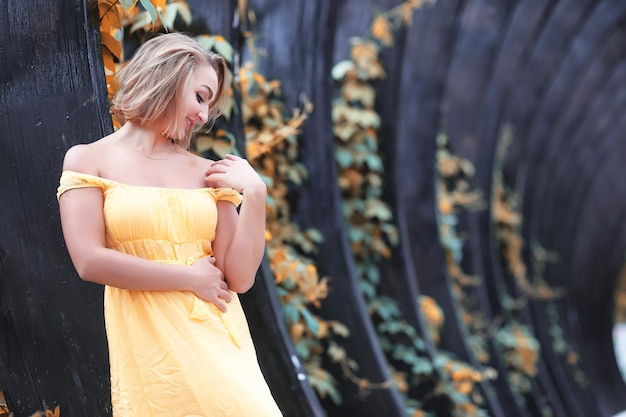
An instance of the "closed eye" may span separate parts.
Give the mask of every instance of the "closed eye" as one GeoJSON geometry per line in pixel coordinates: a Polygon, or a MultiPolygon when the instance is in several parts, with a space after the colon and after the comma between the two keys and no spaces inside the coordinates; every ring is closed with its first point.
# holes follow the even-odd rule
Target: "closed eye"
{"type": "Polygon", "coordinates": [[[198,103],[203,104],[205,101],[203,97],[198,93],[197,92],[196,97],[198,101],[198,103]]]}
{"type": "Polygon", "coordinates": [[[210,87],[206,85],[202,85],[202,87],[205,87],[208,91],[208,99],[210,100],[212,99],[214,95],[213,91],[210,87]]]}

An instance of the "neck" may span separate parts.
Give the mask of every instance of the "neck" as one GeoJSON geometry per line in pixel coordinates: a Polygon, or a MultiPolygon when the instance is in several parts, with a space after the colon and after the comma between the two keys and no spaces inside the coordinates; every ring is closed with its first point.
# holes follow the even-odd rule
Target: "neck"
{"type": "Polygon", "coordinates": [[[124,139],[125,144],[129,147],[140,153],[147,158],[157,160],[167,159],[176,152],[177,146],[173,140],[159,132],[155,130],[144,127],[128,121],[120,130],[124,139]]]}

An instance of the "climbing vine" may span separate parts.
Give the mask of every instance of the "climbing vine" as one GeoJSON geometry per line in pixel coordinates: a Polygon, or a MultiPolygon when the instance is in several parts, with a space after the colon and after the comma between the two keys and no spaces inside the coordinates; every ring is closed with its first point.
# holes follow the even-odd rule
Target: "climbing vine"
{"type": "MultiPolygon", "coordinates": [[[[564,294],[563,289],[551,287],[545,280],[544,269],[546,262],[558,260],[557,255],[546,251],[537,241],[531,244],[531,267],[529,268],[523,258],[524,242],[521,233],[522,217],[519,212],[520,202],[516,193],[506,184],[503,174],[503,163],[506,151],[513,139],[513,132],[511,126],[505,126],[502,130],[496,154],[496,163],[494,169],[492,211],[497,233],[497,241],[504,270],[513,278],[511,285],[503,282],[500,289],[500,298],[508,316],[503,319],[508,323],[497,330],[495,341],[505,358],[509,372],[509,382],[520,403],[524,401],[523,396],[531,391],[532,379],[536,377],[538,372],[537,366],[540,356],[540,345],[531,328],[520,321],[517,313],[530,299],[544,303],[549,322],[549,333],[552,338],[554,352],[563,357],[574,373],[575,379],[581,386],[585,386],[587,380],[579,366],[579,356],[565,338],[561,327],[558,311],[554,302],[564,294]]],[[[543,406],[543,413],[552,414],[549,404],[543,406]]]]}
{"type": "MultiPolygon", "coordinates": [[[[427,356],[425,344],[414,327],[405,321],[395,300],[377,294],[377,287],[381,279],[378,264],[381,258],[390,256],[392,247],[398,243],[398,231],[393,222],[391,209],[382,201],[382,186],[383,162],[378,154],[377,131],[380,125],[380,117],[374,109],[375,99],[375,90],[372,83],[384,77],[384,70],[378,58],[380,46],[376,39],[382,39],[383,43],[391,44],[391,20],[382,15],[375,19],[371,27],[372,36],[368,38],[352,38],[351,59],[339,62],[333,69],[332,75],[339,85],[339,96],[334,100],[332,114],[336,147],[335,157],[339,173],[339,185],[342,192],[342,206],[348,229],[348,237],[354,257],[361,290],[367,304],[368,311],[375,324],[380,344],[388,359],[393,381],[404,398],[408,415],[424,415],[423,405],[419,400],[410,398],[408,392],[420,381],[432,379],[435,371],[427,356]],[[400,366],[406,370],[400,371],[400,366]]],[[[387,388],[391,382],[387,381],[370,388],[387,388]]]]}
{"type": "Polygon", "coordinates": [[[298,130],[312,109],[312,103],[305,103],[303,111],[296,110],[290,115],[281,99],[279,81],[268,81],[256,71],[251,63],[242,67],[239,74],[242,97],[242,112],[245,128],[247,156],[253,166],[266,180],[268,187],[267,228],[267,253],[289,329],[299,356],[303,361],[309,381],[321,398],[328,397],[336,403],[342,402],[335,377],[322,366],[324,356],[334,362],[345,363],[348,359],[337,338],[350,336],[347,327],[337,321],[323,319],[312,312],[312,307],[319,308],[328,291],[328,279],[319,277],[313,258],[323,238],[317,229],[302,230],[300,226],[291,220],[290,194],[307,179],[307,169],[298,162],[298,130]]]}
{"type": "MultiPolygon", "coordinates": [[[[502,163],[506,149],[512,141],[512,131],[508,128],[504,128],[497,151],[498,162],[494,170],[492,209],[497,232],[497,237],[501,256],[506,270],[512,274],[516,285],[512,288],[507,288],[503,281],[500,296],[508,317],[503,318],[508,323],[498,329],[495,340],[506,361],[508,369],[508,380],[519,403],[524,402],[523,395],[529,392],[532,386],[531,381],[537,374],[537,364],[540,352],[540,345],[529,327],[521,323],[517,317],[517,312],[527,301],[528,297],[538,294],[539,290],[532,286],[526,275],[526,265],[522,257],[523,242],[519,232],[521,225],[521,216],[518,210],[519,204],[517,196],[505,183],[502,171],[502,163]],[[521,294],[519,299],[515,299],[515,290],[521,294]]],[[[546,285],[540,288],[547,289],[546,285]]]]}
{"type": "Polygon", "coordinates": [[[476,359],[486,365],[490,359],[485,340],[489,324],[476,304],[476,296],[472,290],[482,284],[482,278],[468,275],[462,270],[463,249],[464,241],[457,230],[457,226],[459,221],[458,212],[463,209],[470,210],[481,210],[486,206],[479,191],[470,189],[470,180],[474,174],[474,167],[470,161],[452,153],[449,148],[448,136],[442,132],[437,136],[437,161],[438,179],[437,184],[438,218],[440,240],[444,249],[447,272],[452,279],[453,291],[459,309],[460,321],[467,330],[467,338],[468,344],[476,359]]]}
{"type": "MultiPolygon", "coordinates": [[[[308,380],[321,398],[329,397],[335,404],[342,401],[335,377],[323,367],[324,357],[349,369],[351,362],[338,340],[350,336],[346,325],[334,320],[325,320],[313,313],[314,308],[319,308],[328,291],[328,279],[319,277],[313,258],[323,238],[316,229],[302,230],[299,225],[291,220],[289,198],[307,178],[307,170],[298,160],[298,142],[299,129],[313,108],[312,103],[304,103],[304,109],[289,114],[282,100],[279,80],[270,81],[256,71],[253,62],[247,62],[230,78],[238,81],[231,86],[241,94],[241,103],[231,101],[231,105],[224,115],[224,119],[230,119],[235,105],[239,104],[244,126],[246,157],[268,186],[266,213],[266,252],[286,321],[298,355],[307,373],[308,380]]],[[[109,32],[103,38],[103,54],[110,98],[116,92],[113,80],[116,69],[126,61],[122,55],[123,31],[127,30],[145,41],[154,31],[174,31],[174,19],[178,16],[188,25],[193,17],[185,1],[153,2],[154,10],[140,10],[136,3],[126,7],[116,1],[102,0],[100,10],[118,15],[101,20],[101,30],[109,32]]],[[[217,128],[205,134],[199,134],[192,142],[190,150],[204,156],[211,154],[221,158],[227,153],[238,153],[235,137],[224,123],[218,123],[217,128]]],[[[226,39],[218,35],[202,34],[194,37],[205,49],[214,51],[225,57],[232,72],[234,51],[226,39]]],[[[254,50],[252,34],[246,33],[250,47],[254,50]]]]}
{"type": "MultiPolygon", "coordinates": [[[[400,238],[391,210],[382,197],[384,166],[378,149],[380,118],[375,109],[376,96],[374,84],[385,78],[385,70],[378,56],[381,49],[394,46],[394,30],[411,22],[413,13],[430,0],[407,0],[397,7],[374,18],[366,36],[352,39],[351,57],[334,66],[332,75],[339,85],[339,95],[333,105],[334,134],[343,212],[348,226],[348,236],[357,269],[359,284],[391,371],[392,380],[375,382],[358,378],[355,366],[341,346],[340,339],[351,335],[345,325],[337,321],[324,319],[313,312],[321,306],[330,288],[328,278],[320,276],[313,260],[324,237],[315,229],[303,229],[292,220],[290,201],[308,175],[306,168],[299,163],[298,142],[301,127],[313,109],[313,104],[304,102],[301,109],[288,110],[281,97],[280,80],[268,80],[250,63],[243,64],[231,77],[237,81],[231,94],[240,94],[241,102],[234,100],[224,116],[228,121],[236,111],[244,123],[246,156],[268,186],[266,243],[269,265],[274,277],[285,320],[299,357],[303,362],[310,382],[320,397],[341,403],[336,377],[322,366],[328,360],[339,363],[346,374],[364,391],[396,387],[402,394],[408,414],[412,416],[433,416],[427,403],[435,397],[446,397],[453,416],[486,416],[476,384],[488,377],[488,372],[474,368],[439,348],[433,358],[426,347],[427,339],[439,347],[445,315],[433,297],[421,296],[416,301],[426,325],[426,335],[406,321],[396,301],[379,293],[379,286],[384,279],[378,265],[392,253],[400,238]]],[[[547,262],[556,262],[559,258],[534,241],[526,250],[520,231],[522,222],[517,195],[505,184],[500,164],[494,172],[492,210],[502,262],[508,281],[501,283],[501,301],[506,311],[503,325],[496,330],[494,340],[508,366],[507,377],[522,401],[537,374],[540,346],[531,329],[519,319],[518,312],[530,299],[545,303],[553,351],[567,362],[581,387],[586,387],[586,379],[580,368],[580,357],[563,335],[556,301],[563,295],[563,290],[549,286],[543,270],[547,262]],[[530,266],[524,260],[525,251],[530,253],[530,266]]],[[[471,290],[481,283],[481,277],[467,275],[461,268],[463,240],[456,229],[458,208],[480,208],[481,199],[466,187],[473,172],[472,164],[449,151],[445,134],[437,137],[439,231],[448,271],[472,352],[483,365],[490,361],[482,334],[487,326],[479,311],[472,310],[471,290]]],[[[114,74],[127,58],[124,51],[125,34],[134,34],[141,41],[159,31],[174,31],[175,20],[189,25],[193,17],[185,0],[98,0],[103,58],[108,95],[112,97],[115,92],[114,74]]],[[[237,153],[235,137],[224,123],[209,133],[201,135],[192,143],[192,150],[200,155],[237,153]]],[[[213,50],[225,57],[233,71],[234,49],[223,36],[203,33],[195,38],[208,50],[213,50]]],[[[500,159],[513,134],[505,128],[499,152],[500,159]]],[[[59,406],[31,416],[60,417],[59,406]]],[[[0,390],[0,415],[9,411],[0,390]]],[[[626,303],[622,297],[617,300],[622,314],[626,303]]]]}
{"type": "MultiPolygon", "coordinates": [[[[415,416],[429,415],[424,402],[438,395],[446,395],[452,404],[450,412],[455,416],[484,416],[485,412],[472,402],[479,397],[475,389],[475,383],[483,379],[483,374],[441,350],[436,358],[432,359],[427,352],[425,343],[415,328],[405,320],[395,300],[379,294],[378,287],[382,279],[378,265],[383,258],[389,257],[399,238],[398,230],[393,221],[392,211],[382,199],[384,166],[378,151],[378,132],[380,117],[374,108],[376,97],[374,83],[384,78],[385,72],[379,57],[379,49],[393,45],[393,31],[399,26],[409,24],[414,10],[424,5],[423,1],[407,1],[385,13],[375,16],[367,36],[352,38],[350,58],[335,64],[332,74],[339,86],[339,93],[333,104],[332,114],[336,147],[335,156],[339,172],[339,184],[342,194],[342,207],[360,286],[376,329],[379,342],[386,356],[394,384],[403,397],[408,415],[415,416]]],[[[432,340],[439,341],[439,329],[443,323],[443,313],[433,298],[422,296],[418,301],[432,340]]],[[[380,383],[377,388],[387,388],[389,383],[380,383]]]]}

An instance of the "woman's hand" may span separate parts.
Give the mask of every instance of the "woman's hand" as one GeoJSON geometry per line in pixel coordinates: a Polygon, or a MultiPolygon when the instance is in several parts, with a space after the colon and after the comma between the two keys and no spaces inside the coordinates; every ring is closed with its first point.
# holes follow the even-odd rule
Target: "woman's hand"
{"type": "Polygon", "coordinates": [[[231,302],[231,295],[228,290],[228,285],[224,279],[223,273],[214,264],[216,260],[214,257],[204,257],[195,262],[191,267],[195,275],[195,283],[191,290],[195,295],[204,300],[211,302],[219,308],[222,312],[226,312],[227,308],[225,303],[231,302]]]}
{"type": "Polygon", "coordinates": [[[216,184],[225,184],[243,194],[245,190],[256,190],[266,192],[266,187],[261,178],[247,160],[234,155],[229,154],[223,159],[214,162],[206,172],[205,182],[207,185],[216,184]]]}

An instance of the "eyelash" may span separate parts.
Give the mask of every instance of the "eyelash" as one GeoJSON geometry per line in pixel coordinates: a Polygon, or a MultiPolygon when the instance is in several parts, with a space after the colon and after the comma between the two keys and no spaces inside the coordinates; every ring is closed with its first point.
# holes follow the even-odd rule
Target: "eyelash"
{"type": "Polygon", "coordinates": [[[196,97],[199,103],[203,104],[205,101],[200,94],[196,94],[196,97]]]}

